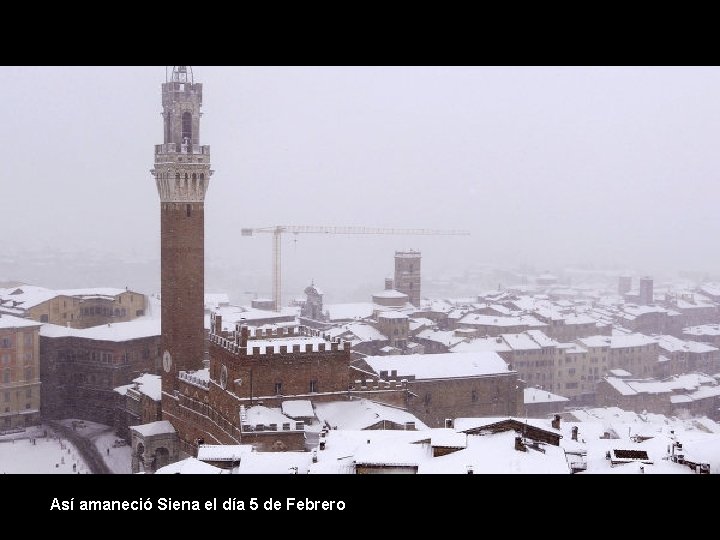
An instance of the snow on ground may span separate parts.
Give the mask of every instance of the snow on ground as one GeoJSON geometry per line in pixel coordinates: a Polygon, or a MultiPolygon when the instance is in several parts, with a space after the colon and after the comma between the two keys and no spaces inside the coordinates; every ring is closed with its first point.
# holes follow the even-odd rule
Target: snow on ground
{"type": "Polygon", "coordinates": [[[23,474],[57,474],[90,473],[89,468],[75,447],[68,441],[61,438],[50,428],[46,426],[36,426],[21,433],[13,434],[0,437],[0,474],[8,473],[23,474]],[[47,430],[48,438],[43,437],[45,430],[47,430]]]}
{"type": "Polygon", "coordinates": [[[60,421],[60,423],[69,427],[76,423],[76,427],[75,431],[82,437],[93,441],[108,468],[115,474],[131,474],[131,456],[132,450],[130,445],[116,445],[116,440],[121,439],[116,436],[112,427],[106,425],[84,420],[82,421],[78,420],[69,419],[60,421]]]}

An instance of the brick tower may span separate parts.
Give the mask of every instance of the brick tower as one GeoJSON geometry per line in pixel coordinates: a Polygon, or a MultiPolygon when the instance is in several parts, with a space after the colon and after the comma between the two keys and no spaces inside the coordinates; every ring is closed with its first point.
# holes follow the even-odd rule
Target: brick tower
{"type": "Polygon", "coordinates": [[[163,365],[162,378],[163,416],[172,420],[173,405],[169,402],[178,386],[177,375],[179,371],[202,369],[204,350],[204,199],[211,175],[209,146],[200,146],[199,132],[202,100],[202,84],[194,82],[191,68],[184,66],[174,66],[169,80],[162,84],[162,100],[164,128],[164,143],[155,146],[155,166],[151,172],[155,178],[161,204],[161,294],[163,365]]]}
{"type": "Polygon", "coordinates": [[[420,307],[421,283],[421,252],[411,250],[406,252],[395,252],[395,277],[394,282],[396,290],[408,295],[410,303],[416,307],[420,307]]]}

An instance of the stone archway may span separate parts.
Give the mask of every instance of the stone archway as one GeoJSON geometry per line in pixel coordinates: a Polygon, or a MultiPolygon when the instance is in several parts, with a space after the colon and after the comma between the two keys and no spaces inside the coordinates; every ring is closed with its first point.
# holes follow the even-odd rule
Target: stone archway
{"type": "Polygon", "coordinates": [[[158,447],[155,451],[153,466],[153,470],[156,470],[169,464],[170,462],[170,453],[168,449],[163,447],[158,447]]]}

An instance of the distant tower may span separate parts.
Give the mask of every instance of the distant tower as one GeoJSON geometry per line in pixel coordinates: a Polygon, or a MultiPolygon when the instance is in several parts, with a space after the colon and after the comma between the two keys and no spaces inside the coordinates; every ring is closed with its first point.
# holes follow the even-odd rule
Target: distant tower
{"type": "Polygon", "coordinates": [[[408,295],[410,303],[417,307],[420,307],[421,284],[421,252],[411,250],[407,252],[395,252],[395,275],[394,280],[395,290],[408,295]]]}
{"type": "Polygon", "coordinates": [[[639,281],[639,305],[652,305],[654,302],[653,279],[649,277],[641,277],[639,281]]]}
{"type": "Polygon", "coordinates": [[[202,83],[194,83],[191,67],[174,65],[170,80],[162,84],[162,100],[164,127],[164,143],[155,146],[155,167],[151,171],[155,179],[161,203],[161,320],[163,356],[162,389],[166,394],[163,398],[163,411],[170,410],[165,403],[166,398],[171,398],[177,387],[177,372],[202,369],[204,350],[204,199],[212,171],[210,167],[210,146],[199,146],[199,133],[202,99],[202,83]]]}
{"type": "Polygon", "coordinates": [[[306,295],[306,302],[301,311],[301,316],[317,321],[324,321],[323,306],[323,294],[321,290],[315,286],[314,282],[303,290],[306,295]]]}
{"type": "Polygon", "coordinates": [[[632,284],[632,277],[625,275],[620,275],[618,281],[618,295],[622,296],[629,292],[630,292],[632,284]]]}

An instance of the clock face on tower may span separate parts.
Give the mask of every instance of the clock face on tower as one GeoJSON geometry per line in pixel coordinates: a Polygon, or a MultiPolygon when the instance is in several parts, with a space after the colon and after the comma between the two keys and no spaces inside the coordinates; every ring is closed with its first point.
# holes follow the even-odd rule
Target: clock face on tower
{"type": "Polygon", "coordinates": [[[169,351],[166,350],[163,355],[162,359],[165,372],[169,373],[171,369],[172,365],[172,357],[169,351]]]}

